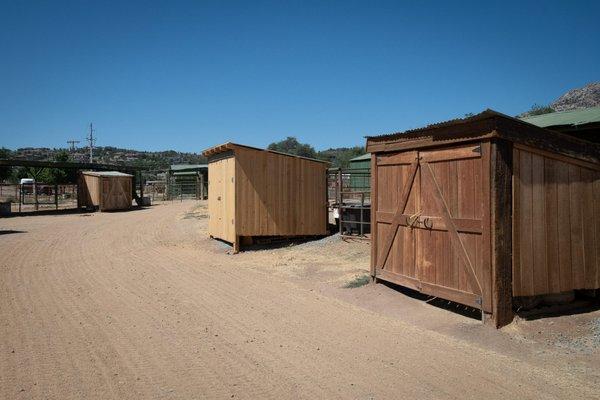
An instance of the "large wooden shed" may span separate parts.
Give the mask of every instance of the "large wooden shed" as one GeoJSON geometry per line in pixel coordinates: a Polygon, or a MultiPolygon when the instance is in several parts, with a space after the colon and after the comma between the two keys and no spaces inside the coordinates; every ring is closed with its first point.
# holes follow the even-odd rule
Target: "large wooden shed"
{"type": "Polygon", "coordinates": [[[237,253],[241,240],[247,238],[271,236],[283,236],[287,237],[300,236],[325,235],[327,231],[327,207],[326,174],[328,163],[322,161],[231,143],[228,143],[205,150],[203,154],[208,158],[209,196],[209,233],[211,237],[218,238],[232,243],[237,253]]]}
{"type": "Polygon", "coordinates": [[[118,210],[125,210],[131,208],[132,204],[132,175],[114,171],[84,171],[80,173],[78,181],[78,207],[95,208],[101,211],[118,210]]]}
{"type": "Polygon", "coordinates": [[[482,309],[482,317],[490,313],[496,326],[505,325],[513,319],[513,299],[569,292],[576,289],[600,289],[600,151],[598,145],[529,124],[490,110],[469,118],[450,121],[400,133],[367,138],[367,151],[372,152],[372,239],[371,272],[376,279],[392,282],[435,296],[482,309]]]}

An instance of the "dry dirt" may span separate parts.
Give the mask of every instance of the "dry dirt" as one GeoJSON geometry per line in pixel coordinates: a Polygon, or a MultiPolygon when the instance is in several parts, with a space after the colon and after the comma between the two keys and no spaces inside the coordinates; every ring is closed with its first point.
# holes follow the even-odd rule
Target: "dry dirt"
{"type": "Polygon", "coordinates": [[[374,283],[350,290],[343,285],[368,271],[368,243],[341,241],[337,236],[297,245],[229,254],[229,246],[207,238],[205,203],[184,202],[119,213],[44,215],[0,219],[0,399],[194,399],[282,399],[287,398],[414,399],[593,399],[600,395],[599,311],[531,321],[520,320],[499,331],[463,315],[410,296],[397,288],[374,283]]]}

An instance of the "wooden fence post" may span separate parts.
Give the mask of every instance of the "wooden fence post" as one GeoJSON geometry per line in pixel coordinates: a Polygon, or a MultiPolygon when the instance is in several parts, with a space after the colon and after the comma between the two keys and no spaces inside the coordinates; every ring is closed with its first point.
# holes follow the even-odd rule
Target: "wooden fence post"
{"type": "Polygon", "coordinates": [[[373,153],[371,156],[370,185],[370,203],[371,205],[370,214],[371,246],[371,251],[370,270],[373,281],[377,280],[376,279],[377,247],[378,242],[377,235],[377,221],[376,217],[377,209],[377,192],[378,188],[377,175],[377,168],[376,157],[373,153]]]}
{"type": "Polygon", "coordinates": [[[200,174],[200,192],[201,194],[200,199],[203,200],[204,200],[205,196],[204,187],[204,176],[201,172],[200,174]]]}
{"type": "Polygon", "coordinates": [[[343,187],[343,182],[342,169],[338,167],[337,186],[337,197],[338,203],[339,225],[339,232],[341,236],[343,233],[343,210],[344,212],[343,205],[343,193],[342,195],[343,187]]]}

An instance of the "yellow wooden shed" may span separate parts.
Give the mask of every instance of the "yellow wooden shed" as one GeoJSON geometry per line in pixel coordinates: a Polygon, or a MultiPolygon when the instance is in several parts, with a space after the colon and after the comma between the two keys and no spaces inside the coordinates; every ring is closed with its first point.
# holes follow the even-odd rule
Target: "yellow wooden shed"
{"type": "Polygon", "coordinates": [[[81,171],[78,182],[78,207],[82,207],[99,209],[100,211],[119,210],[123,210],[131,208],[132,204],[132,175],[114,171],[81,171]]]}
{"type": "Polygon", "coordinates": [[[227,143],[207,149],[203,153],[209,160],[209,236],[232,243],[237,253],[242,238],[282,236],[286,237],[322,235],[327,234],[327,211],[326,174],[328,162],[231,143],[227,143]]]}

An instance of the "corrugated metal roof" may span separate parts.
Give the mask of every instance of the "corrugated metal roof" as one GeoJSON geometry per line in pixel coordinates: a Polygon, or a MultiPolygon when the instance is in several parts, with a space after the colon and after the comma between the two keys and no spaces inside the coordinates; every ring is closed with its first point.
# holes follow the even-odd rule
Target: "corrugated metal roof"
{"type": "Polygon", "coordinates": [[[295,155],[293,154],[285,153],[268,149],[263,149],[251,146],[238,144],[232,142],[228,142],[223,144],[206,149],[202,153],[205,157],[209,157],[213,155],[233,150],[237,147],[245,148],[259,151],[263,151],[285,156],[303,159],[307,160],[326,164],[330,164],[330,162],[312,158],[295,155]]]}
{"type": "Polygon", "coordinates": [[[83,171],[82,173],[89,175],[103,177],[132,177],[133,175],[128,174],[117,171],[83,171]]]}
{"type": "Polygon", "coordinates": [[[198,171],[181,171],[177,172],[173,172],[172,176],[194,176],[198,174],[198,171]]]}
{"type": "Polygon", "coordinates": [[[169,167],[173,171],[196,170],[208,168],[208,164],[176,164],[169,167]]]}
{"type": "Polygon", "coordinates": [[[600,107],[592,107],[594,108],[589,108],[565,111],[525,117],[520,119],[524,121],[535,125],[541,127],[566,126],[578,126],[593,123],[600,123],[600,107]]]}
{"type": "Polygon", "coordinates": [[[371,155],[370,153],[366,153],[366,154],[350,159],[349,162],[362,161],[369,160],[371,159],[371,155]]]}
{"type": "Polygon", "coordinates": [[[487,109],[482,112],[478,114],[469,117],[461,118],[454,119],[432,124],[419,128],[412,129],[404,131],[384,134],[371,136],[366,136],[367,139],[380,139],[391,138],[399,135],[417,133],[428,130],[434,128],[438,128],[442,127],[451,126],[463,123],[468,123],[476,121],[483,120],[496,116],[500,116],[515,119],[508,116],[490,109],[487,109]]]}

